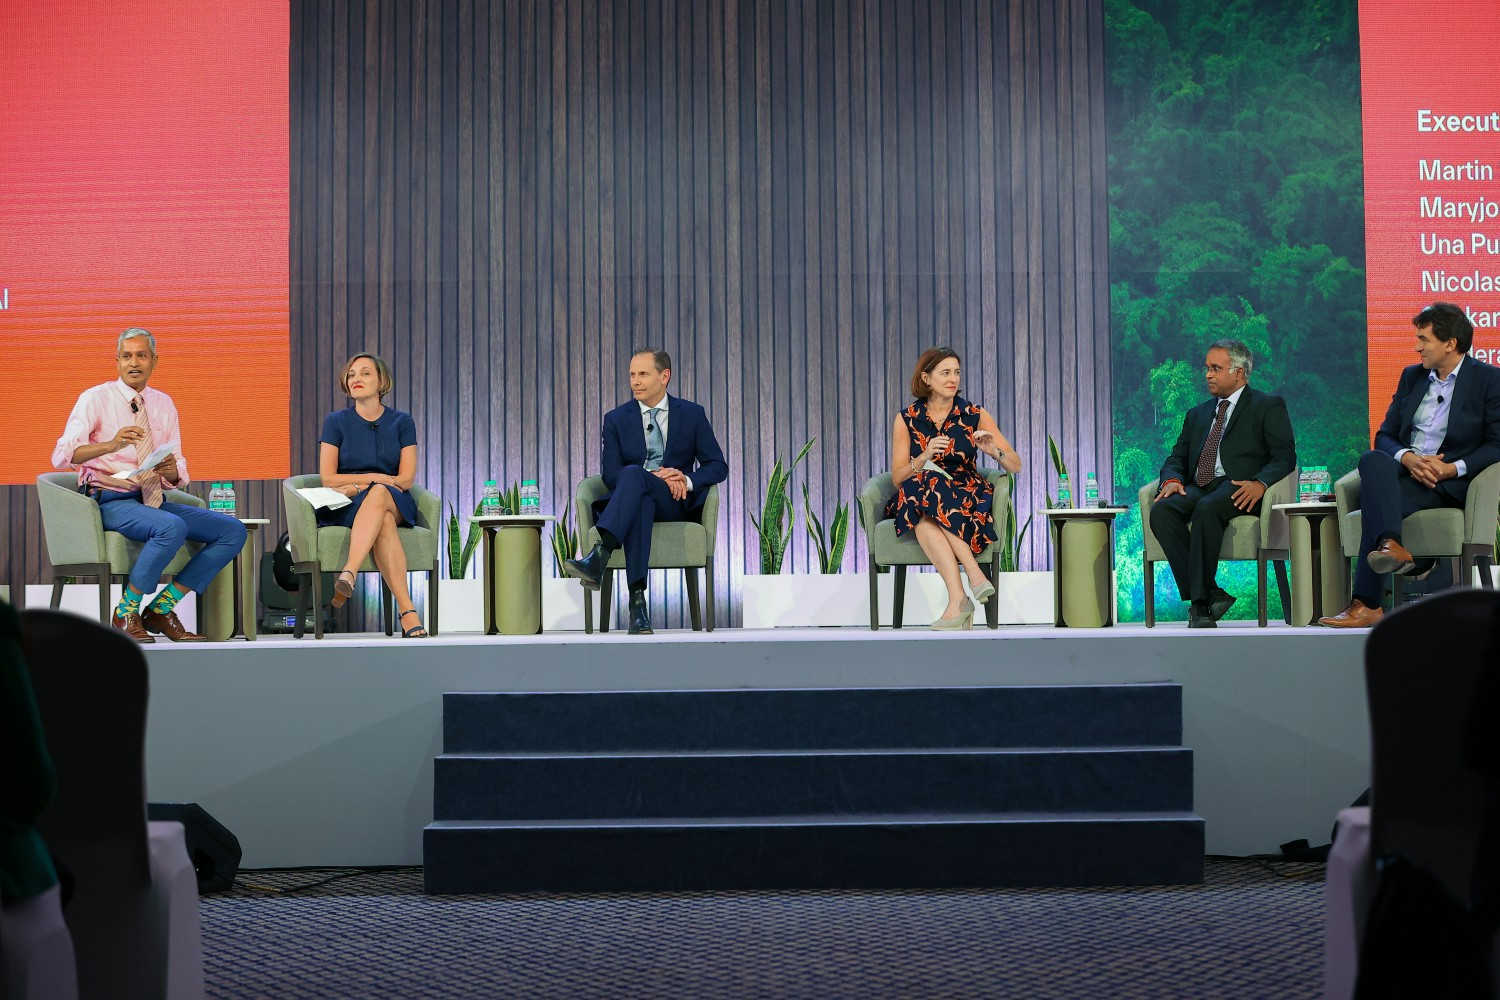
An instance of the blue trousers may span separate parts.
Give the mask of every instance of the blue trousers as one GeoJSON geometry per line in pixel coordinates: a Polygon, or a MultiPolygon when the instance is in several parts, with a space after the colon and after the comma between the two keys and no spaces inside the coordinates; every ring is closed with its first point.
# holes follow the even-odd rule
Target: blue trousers
{"type": "Polygon", "coordinates": [[[689,511],[688,501],[674,499],[666,482],[640,466],[627,466],[620,471],[616,485],[596,525],[615,539],[625,551],[628,584],[632,588],[644,587],[646,583],[653,523],[660,521],[681,521],[686,519],[689,511]]]}
{"type": "Polygon", "coordinates": [[[1382,577],[1369,566],[1366,556],[1387,538],[1401,542],[1402,518],[1418,511],[1447,506],[1462,506],[1462,502],[1453,500],[1443,493],[1418,483],[1398,461],[1384,452],[1372,450],[1363,455],[1358,464],[1360,476],[1361,544],[1355,570],[1353,594],[1369,607],[1379,607],[1384,589],[1382,577]]]}
{"type": "Polygon", "coordinates": [[[141,503],[139,492],[124,494],[101,490],[97,496],[104,528],[145,544],[130,573],[130,584],[142,594],[151,595],[160,584],[162,573],[186,540],[201,542],[203,546],[174,578],[182,588],[201,593],[218,573],[243,549],[247,530],[237,519],[198,507],[165,501],[160,508],[151,508],[141,503]]]}

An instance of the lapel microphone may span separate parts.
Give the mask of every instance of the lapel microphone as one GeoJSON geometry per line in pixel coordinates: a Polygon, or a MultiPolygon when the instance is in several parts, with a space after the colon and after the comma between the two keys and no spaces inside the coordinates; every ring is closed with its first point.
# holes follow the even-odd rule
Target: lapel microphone
{"type": "Polygon", "coordinates": [[[139,413],[139,406],[135,400],[131,400],[130,406],[132,413],[139,413]]]}
{"type": "Polygon", "coordinates": [[[366,421],[368,426],[372,431],[376,431],[378,428],[378,422],[374,421],[366,421]]]}

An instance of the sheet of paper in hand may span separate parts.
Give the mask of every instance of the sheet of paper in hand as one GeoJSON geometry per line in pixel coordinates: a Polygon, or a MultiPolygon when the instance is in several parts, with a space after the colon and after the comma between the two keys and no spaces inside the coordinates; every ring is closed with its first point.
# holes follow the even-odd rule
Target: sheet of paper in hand
{"type": "Polygon", "coordinates": [[[161,445],[154,449],[140,465],[132,469],[120,473],[117,478],[134,479],[144,473],[153,469],[170,455],[174,455],[181,444],[175,440],[161,445]]]}
{"type": "Polygon", "coordinates": [[[297,492],[316,508],[325,508],[333,510],[352,504],[352,500],[337,490],[327,487],[298,488],[297,492]]]}

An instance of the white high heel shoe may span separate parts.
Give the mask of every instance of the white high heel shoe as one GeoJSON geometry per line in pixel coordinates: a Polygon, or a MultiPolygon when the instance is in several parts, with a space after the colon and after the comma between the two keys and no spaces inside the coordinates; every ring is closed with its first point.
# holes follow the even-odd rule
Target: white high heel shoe
{"type": "Polygon", "coordinates": [[[969,598],[965,597],[958,615],[953,618],[939,618],[930,625],[931,630],[971,630],[975,610],[975,606],[969,598]]]}

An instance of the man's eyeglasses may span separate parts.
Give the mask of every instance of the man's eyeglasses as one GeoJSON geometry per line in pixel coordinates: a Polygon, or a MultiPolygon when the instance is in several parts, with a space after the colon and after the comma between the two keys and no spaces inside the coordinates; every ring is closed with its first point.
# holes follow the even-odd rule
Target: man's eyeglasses
{"type": "Polygon", "coordinates": [[[1204,373],[1216,375],[1226,372],[1234,370],[1233,365],[1228,368],[1216,365],[1204,365],[1204,373]]]}

